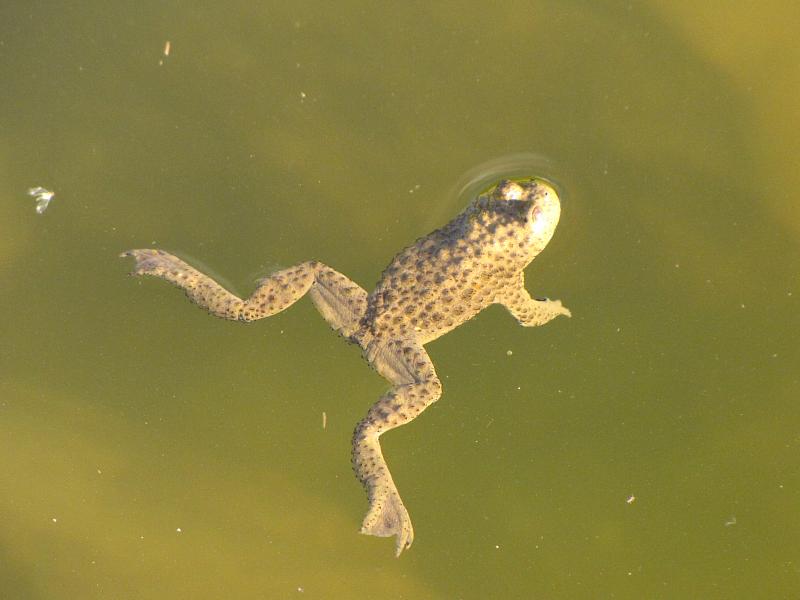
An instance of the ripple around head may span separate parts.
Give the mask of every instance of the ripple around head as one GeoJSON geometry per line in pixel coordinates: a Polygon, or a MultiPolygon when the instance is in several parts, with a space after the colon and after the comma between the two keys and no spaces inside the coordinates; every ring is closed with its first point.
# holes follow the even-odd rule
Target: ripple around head
{"type": "Polygon", "coordinates": [[[535,178],[544,180],[554,188],[559,197],[563,200],[564,188],[558,181],[558,169],[555,161],[545,155],[530,153],[516,153],[492,159],[474,167],[463,174],[454,187],[452,195],[458,198],[460,203],[465,205],[471,201],[480,194],[487,191],[503,179],[510,179],[514,180],[535,178]]]}
{"type": "Polygon", "coordinates": [[[559,182],[565,180],[560,175],[560,168],[554,160],[544,155],[532,153],[515,153],[488,160],[466,171],[456,182],[442,201],[437,203],[435,209],[429,212],[424,224],[426,228],[439,227],[462,210],[479,195],[487,191],[503,179],[529,179],[533,177],[544,180],[553,187],[563,203],[566,188],[559,182]]]}

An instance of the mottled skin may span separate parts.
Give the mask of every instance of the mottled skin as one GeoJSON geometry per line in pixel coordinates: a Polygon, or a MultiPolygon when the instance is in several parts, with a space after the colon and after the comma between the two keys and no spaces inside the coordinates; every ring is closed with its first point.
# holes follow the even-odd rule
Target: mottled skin
{"type": "Polygon", "coordinates": [[[371,295],[340,273],[316,261],[304,262],[261,279],[255,292],[246,300],[241,300],[207,276],[171,254],[155,249],[130,250],[121,255],[136,258],[133,274],[158,276],[183,288],[190,299],[217,317],[247,322],[267,317],[282,311],[308,293],[325,320],[347,340],[360,346],[366,359],[392,385],[354,429],[352,461],[355,474],[368,491],[369,507],[360,532],[381,537],[396,536],[396,555],[411,545],[414,536],[411,522],[382,454],[378,436],[410,421],[440,397],[442,388],[432,363],[423,346],[465,322],[492,303],[503,304],[522,326],[539,326],[560,315],[571,316],[558,300],[533,299],[524,287],[523,269],[539,254],[552,237],[560,216],[560,202],[554,189],[541,180],[529,179],[516,182],[505,180],[470,204],[465,210],[445,226],[416,241],[393,258],[371,295]]]}

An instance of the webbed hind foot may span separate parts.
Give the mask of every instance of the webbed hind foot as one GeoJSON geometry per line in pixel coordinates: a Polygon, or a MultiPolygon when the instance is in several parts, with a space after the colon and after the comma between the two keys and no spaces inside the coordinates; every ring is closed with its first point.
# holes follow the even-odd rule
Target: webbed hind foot
{"type": "Polygon", "coordinates": [[[388,491],[382,498],[378,497],[373,500],[369,510],[363,521],[360,533],[380,537],[396,536],[396,543],[395,554],[399,557],[402,551],[410,547],[414,538],[413,527],[408,513],[397,491],[388,491]]]}

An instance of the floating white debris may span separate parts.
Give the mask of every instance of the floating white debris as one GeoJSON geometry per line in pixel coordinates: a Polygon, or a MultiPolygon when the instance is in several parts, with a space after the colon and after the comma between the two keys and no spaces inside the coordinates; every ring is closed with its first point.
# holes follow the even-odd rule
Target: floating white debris
{"type": "MultiPolygon", "coordinates": [[[[170,55],[171,49],[171,42],[167,39],[163,48],[163,57],[167,57],[170,55]]],[[[164,62],[164,58],[160,59],[159,58],[158,64],[159,66],[163,66],[164,62]]]]}
{"type": "Polygon", "coordinates": [[[626,503],[630,505],[631,504],[635,502],[636,498],[634,495],[631,495],[626,499],[626,503]]]}
{"type": "Polygon", "coordinates": [[[39,186],[32,188],[28,188],[28,194],[36,199],[36,205],[35,209],[38,214],[43,214],[46,209],[47,209],[50,202],[54,196],[54,192],[39,186]]]}

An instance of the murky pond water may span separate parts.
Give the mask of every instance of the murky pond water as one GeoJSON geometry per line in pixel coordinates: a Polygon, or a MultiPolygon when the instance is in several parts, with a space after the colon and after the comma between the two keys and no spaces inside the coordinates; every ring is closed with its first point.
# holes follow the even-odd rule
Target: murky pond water
{"type": "Polygon", "coordinates": [[[367,5],[362,3],[85,3],[78,7],[7,1],[0,10],[0,442],[0,596],[12,598],[794,598],[800,596],[800,440],[798,328],[800,213],[797,11],[794,3],[774,0],[757,6],[679,2],[513,2],[498,6],[367,5]],[[529,167],[556,184],[562,196],[562,219],[552,243],[525,272],[532,294],[563,299],[574,317],[525,330],[497,306],[427,347],[444,386],[443,398],[419,419],[382,437],[383,448],[415,523],[416,543],[397,560],[391,542],[356,534],[367,503],[349,465],[351,430],[387,385],[303,302],[275,317],[249,326],[212,319],[162,282],[131,279],[118,253],[129,248],[155,246],[179,252],[245,296],[259,276],[302,260],[318,258],[370,289],[395,252],[457,213],[500,164],[512,176],[529,167]],[[42,215],[27,190],[40,186],[55,193],[42,215]]]}

